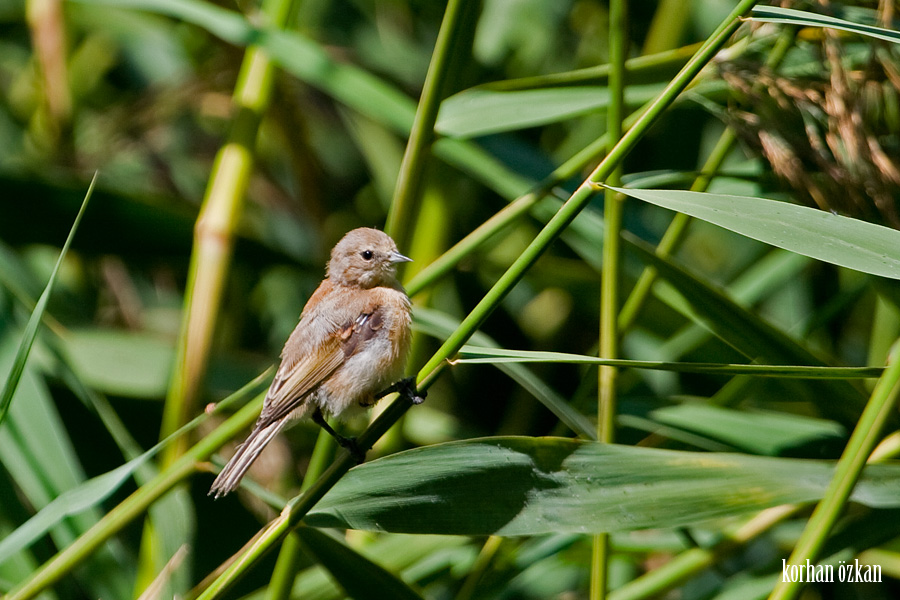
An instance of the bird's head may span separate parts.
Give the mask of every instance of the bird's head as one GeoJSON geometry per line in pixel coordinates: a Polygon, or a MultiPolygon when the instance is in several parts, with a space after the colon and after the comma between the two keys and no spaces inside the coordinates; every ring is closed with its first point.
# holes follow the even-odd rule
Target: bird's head
{"type": "Polygon", "coordinates": [[[359,287],[366,289],[381,286],[396,287],[398,283],[396,277],[396,264],[412,260],[399,253],[395,243],[391,237],[380,231],[368,228],[358,228],[347,233],[333,248],[328,268],[328,277],[338,284],[359,287]]]}

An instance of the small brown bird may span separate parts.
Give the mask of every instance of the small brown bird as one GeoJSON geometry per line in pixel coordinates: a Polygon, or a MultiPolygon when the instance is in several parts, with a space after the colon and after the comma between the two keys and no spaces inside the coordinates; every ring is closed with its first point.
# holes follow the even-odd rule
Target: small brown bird
{"type": "Polygon", "coordinates": [[[397,391],[402,385],[394,384],[403,373],[410,342],[411,307],[409,299],[396,277],[396,264],[412,260],[398,252],[395,242],[385,233],[370,228],[359,228],[349,232],[333,248],[326,276],[303,309],[299,323],[287,341],[281,355],[282,361],[265,399],[261,413],[251,433],[217,477],[209,492],[217,498],[234,490],[249,467],[269,442],[289,423],[310,416],[344,446],[362,458],[353,441],[337,435],[325,421],[323,414],[343,417],[371,406],[388,391],[397,391]]]}

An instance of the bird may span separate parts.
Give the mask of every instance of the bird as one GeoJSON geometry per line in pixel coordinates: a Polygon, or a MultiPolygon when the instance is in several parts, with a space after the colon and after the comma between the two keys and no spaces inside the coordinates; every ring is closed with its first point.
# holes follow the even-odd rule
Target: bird
{"type": "MultiPolygon", "coordinates": [[[[251,432],[213,482],[209,494],[219,498],[236,489],[245,473],[269,442],[289,424],[310,417],[362,461],[361,453],[353,440],[338,435],[326,422],[325,415],[345,418],[373,405],[387,392],[415,390],[414,379],[399,380],[404,371],[411,340],[411,303],[396,274],[397,264],[412,261],[399,252],[393,239],[384,232],[369,228],[357,228],[347,233],[333,248],[324,279],[305,305],[298,323],[282,350],[280,365],[265,398],[262,410],[251,432]]],[[[414,392],[408,396],[417,404],[424,397],[414,392]]]]}

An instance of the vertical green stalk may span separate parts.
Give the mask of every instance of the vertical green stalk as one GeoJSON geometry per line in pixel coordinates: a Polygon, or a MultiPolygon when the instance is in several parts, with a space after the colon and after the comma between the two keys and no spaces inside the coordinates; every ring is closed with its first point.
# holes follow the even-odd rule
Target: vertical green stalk
{"type": "MultiPolygon", "coordinates": [[[[163,412],[160,438],[164,438],[175,431],[194,414],[206,372],[210,350],[232,256],[234,237],[243,209],[245,194],[253,168],[253,154],[259,125],[270,101],[276,67],[264,52],[251,45],[245,54],[233,96],[236,111],[227,142],[217,154],[194,231],[194,242],[190,263],[184,308],[174,368],[163,412]]],[[[140,571],[137,580],[137,590],[141,590],[154,579],[157,568],[164,564],[169,557],[157,557],[161,552],[161,541],[153,529],[152,520],[147,523],[141,545],[140,571]]],[[[292,0],[264,0],[261,11],[272,27],[284,27],[292,8],[292,0]]],[[[187,450],[188,439],[182,439],[166,448],[159,460],[163,469],[172,464],[187,450]]]]}
{"type": "MultiPolygon", "coordinates": [[[[165,437],[184,423],[195,410],[195,406],[205,373],[211,343],[231,260],[235,231],[242,213],[245,194],[253,167],[253,154],[258,128],[270,100],[276,67],[263,51],[254,46],[247,48],[233,96],[236,112],[227,143],[221,148],[216,157],[194,232],[194,242],[189,271],[184,311],[175,367],[164,409],[161,436],[165,437]]],[[[291,10],[292,0],[265,0],[261,10],[273,26],[283,27],[291,10]]],[[[168,450],[161,463],[167,465],[184,451],[186,440],[168,450]]]]}
{"type": "MultiPolygon", "coordinates": [[[[302,545],[296,533],[291,533],[284,541],[281,547],[266,595],[266,600],[285,600],[291,597],[291,593],[298,568],[302,545]]],[[[318,480],[334,457],[336,445],[330,435],[323,430],[319,434],[306,472],[301,487],[301,492],[305,492],[314,482],[318,480]]]]}
{"type": "MultiPolygon", "coordinates": [[[[705,192],[710,184],[736,143],[736,137],[732,129],[726,129],[720,137],[691,187],[691,191],[705,192]]],[[[634,322],[649,293],[657,275],[655,268],[646,266],[624,304],[618,320],[619,330],[625,330],[634,322]]],[[[692,218],[682,213],[677,213],[657,246],[656,254],[661,257],[668,257],[683,239],[692,218]]],[[[779,66],[794,43],[796,28],[788,27],[780,36],[764,64],[773,70],[779,66]]]]}
{"type": "MultiPolygon", "coordinates": [[[[788,560],[788,565],[805,565],[807,560],[815,564],[830,532],[841,513],[868,459],[876,445],[887,420],[894,413],[900,388],[900,361],[896,355],[900,347],[900,343],[895,342],[889,364],[879,380],[837,465],[832,479],[821,502],[816,507],[788,560]]],[[[803,585],[801,581],[779,581],[768,599],[773,600],[789,600],[797,597],[803,585]]]]}
{"type": "Polygon", "coordinates": [[[416,203],[420,196],[422,181],[430,146],[434,136],[434,127],[448,70],[447,67],[456,41],[460,32],[459,25],[465,0],[449,0],[426,77],[407,146],[403,159],[385,229],[394,239],[401,248],[406,247],[410,237],[409,230],[416,213],[416,203]]]}
{"type": "MultiPolygon", "coordinates": [[[[599,354],[601,358],[618,358],[618,333],[617,329],[619,269],[620,261],[620,235],[624,198],[619,194],[607,189],[605,193],[604,221],[606,228],[603,244],[603,269],[601,279],[599,354]]],[[[623,134],[625,75],[625,63],[628,41],[627,0],[610,0],[609,29],[610,67],[608,84],[611,99],[607,114],[607,134],[611,143],[620,140],[623,134]]],[[[597,439],[602,442],[613,443],[615,436],[616,392],[615,388],[617,369],[609,366],[600,366],[598,374],[598,406],[597,439]]],[[[605,599],[608,587],[608,568],[610,553],[608,533],[594,535],[593,542],[590,599],[596,600],[605,599]]],[[[622,168],[620,163],[610,174],[607,181],[610,185],[620,185],[622,168]]]]}

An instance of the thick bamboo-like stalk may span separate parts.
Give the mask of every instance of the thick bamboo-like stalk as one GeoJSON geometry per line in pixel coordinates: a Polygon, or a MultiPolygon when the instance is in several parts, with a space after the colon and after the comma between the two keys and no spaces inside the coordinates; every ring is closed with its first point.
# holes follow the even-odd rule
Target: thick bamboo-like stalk
{"type": "MultiPolygon", "coordinates": [[[[235,114],[228,140],[217,154],[194,231],[194,244],[191,256],[180,335],[177,345],[176,360],[163,412],[160,439],[165,438],[190,419],[196,413],[209,359],[210,350],[231,263],[235,235],[243,210],[244,200],[254,164],[254,150],[259,125],[270,101],[276,67],[270,58],[259,48],[251,46],[246,51],[233,96],[235,114]]],[[[170,557],[164,556],[151,519],[145,527],[137,586],[138,593],[155,578],[156,572],[170,557]]],[[[283,27],[292,9],[293,0],[266,0],[262,6],[262,14],[273,27],[283,27]]],[[[172,464],[186,451],[188,440],[182,439],[168,447],[160,458],[160,464],[163,469],[172,464]]]]}
{"type": "Polygon", "coordinates": [[[61,128],[68,124],[72,114],[72,101],[69,85],[66,49],[66,28],[61,0],[28,0],[26,7],[26,17],[31,34],[35,54],[39,63],[47,109],[55,130],[50,133],[58,137],[61,128]]]}

